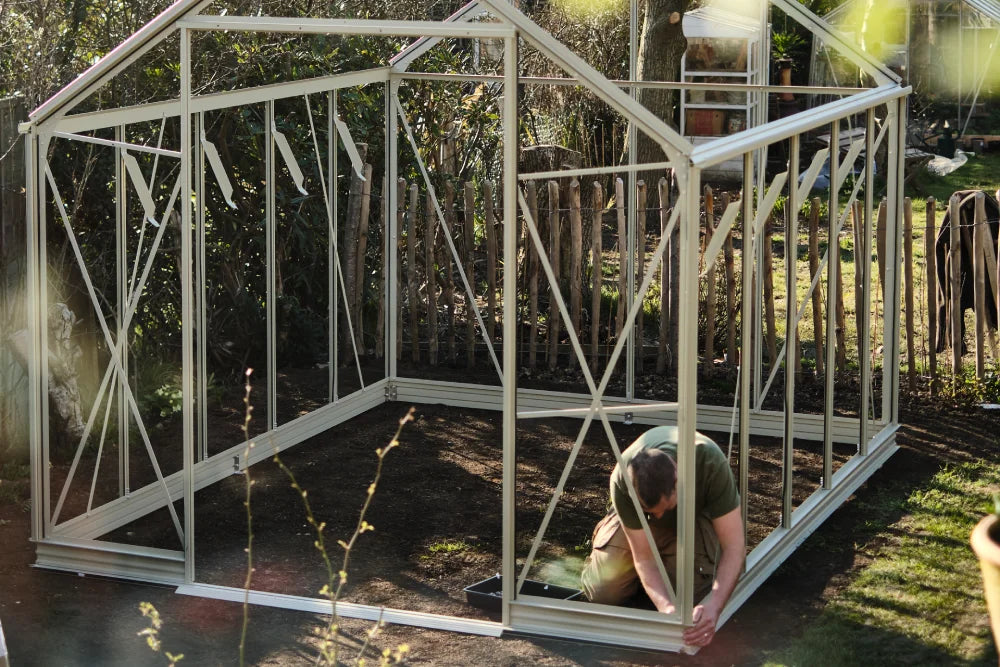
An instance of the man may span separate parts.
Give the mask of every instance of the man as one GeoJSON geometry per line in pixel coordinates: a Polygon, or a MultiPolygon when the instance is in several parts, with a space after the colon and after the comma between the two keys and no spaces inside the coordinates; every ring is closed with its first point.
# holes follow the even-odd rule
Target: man
{"type": "MultiPolygon", "coordinates": [[[[582,573],[583,588],[591,602],[615,605],[624,603],[636,593],[640,583],[658,611],[673,614],[675,608],[656,566],[655,559],[628,491],[625,478],[628,473],[668,574],[675,588],[677,516],[676,462],[678,432],[675,426],[662,426],[649,429],[621,453],[624,470],[616,464],[610,479],[612,510],[595,528],[591,553],[582,573]]],[[[695,592],[694,625],[683,632],[685,644],[704,647],[713,639],[719,616],[740,575],[745,555],[744,533],[737,487],[726,456],[712,440],[700,434],[695,435],[695,592]]]]}

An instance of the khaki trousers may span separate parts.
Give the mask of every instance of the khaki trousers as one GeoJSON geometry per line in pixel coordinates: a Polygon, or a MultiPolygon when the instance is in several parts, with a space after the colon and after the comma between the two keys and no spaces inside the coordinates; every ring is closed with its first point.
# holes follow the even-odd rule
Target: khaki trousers
{"type": "MultiPolygon", "coordinates": [[[[585,564],[581,577],[584,592],[591,602],[620,606],[637,593],[640,583],[625,532],[616,513],[612,511],[596,525],[592,541],[592,551],[585,564]]],[[[720,551],[719,542],[710,518],[702,516],[696,518],[695,547],[694,599],[696,604],[710,592],[715,574],[715,567],[720,551]]],[[[671,583],[676,591],[677,540],[675,533],[659,530],[651,526],[653,536],[671,583]]]]}

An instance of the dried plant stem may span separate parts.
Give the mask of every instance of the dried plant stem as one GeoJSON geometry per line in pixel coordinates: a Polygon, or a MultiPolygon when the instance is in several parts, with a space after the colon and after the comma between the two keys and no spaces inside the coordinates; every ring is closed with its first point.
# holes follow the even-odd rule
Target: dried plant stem
{"type": "Polygon", "coordinates": [[[239,663],[242,667],[245,663],[245,647],[249,616],[249,596],[252,580],[253,567],[252,554],[253,532],[252,528],[251,493],[253,482],[250,472],[249,456],[254,444],[250,439],[249,426],[252,416],[253,407],[250,402],[251,386],[250,379],[253,370],[248,368],[245,373],[246,380],[244,400],[245,408],[244,424],[242,428],[246,444],[243,455],[245,466],[245,504],[248,534],[246,551],[247,555],[247,565],[244,586],[243,617],[239,649],[239,663]]]}
{"type": "MultiPolygon", "coordinates": [[[[335,572],[334,567],[326,548],[324,532],[327,523],[317,521],[309,503],[307,491],[299,485],[294,474],[284,463],[276,450],[273,460],[290,480],[292,488],[299,494],[309,524],[316,533],[315,547],[320,554],[327,572],[327,582],[319,592],[331,602],[331,617],[321,635],[320,651],[316,660],[317,665],[324,660],[329,664],[338,664],[338,643],[336,639],[339,629],[339,617],[336,604],[347,581],[347,572],[351,551],[360,535],[375,528],[364,519],[368,510],[381,477],[384,459],[390,450],[399,445],[399,436],[405,424],[414,418],[415,409],[411,407],[403,418],[399,419],[399,425],[393,437],[387,446],[375,450],[378,460],[376,472],[373,480],[370,484],[353,533],[348,541],[338,540],[338,544],[343,548],[344,554],[340,569],[335,572]]],[[[369,642],[380,625],[379,622],[369,635],[369,642]]],[[[361,652],[367,648],[367,640],[361,652]]]]}

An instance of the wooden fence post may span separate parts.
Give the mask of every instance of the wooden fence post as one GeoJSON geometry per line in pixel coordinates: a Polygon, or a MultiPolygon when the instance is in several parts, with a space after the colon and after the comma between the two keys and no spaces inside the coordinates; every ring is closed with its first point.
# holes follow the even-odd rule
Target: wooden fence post
{"type": "Polygon", "coordinates": [[[864,307],[864,262],[870,263],[870,256],[866,258],[862,256],[865,245],[865,234],[867,233],[861,208],[861,202],[855,201],[851,209],[851,215],[853,235],[854,265],[854,319],[857,329],[859,364],[862,352],[860,348],[861,334],[860,328],[861,322],[861,314],[864,307]]]}
{"type": "MultiPolygon", "coordinates": [[[[535,369],[537,364],[538,310],[538,283],[539,261],[538,253],[534,243],[529,234],[525,242],[527,247],[528,267],[529,321],[528,358],[528,368],[535,369]]],[[[541,238],[540,220],[538,216],[537,193],[537,187],[534,181],[529,181],[526,188],[526,197],[531,218],[539,228],[536,230],[541,238]]]]}
{"type": "Polygon", "coordinates": [[[772,369],[775,365],[777,356],[776,345],[776,325],[774,307],[773,262],[772,244],[773,224],[770,214],[764,224],[763,239],[763,294],[766,329],[766,342],[769,364],[772,369]]]}
{"type": "MultiPolygon", "coordinates": [[[[821,343],[824,339],[823,335],[822,284],[820,280],[814,289],[812,296],[813,332],[815,352],[815,366],[817,376],[824,374],[824,355],[821,349],[821,343]]],[[[820,210],[822,203],[820,197],[815,197],[811,200],[809,238],[809,261],[810,281],[814,280],[819,270],[819,253],[818,238],[820,210]]]]}
{"type": "Polygon", "coordinates": [[[416,221],[418,214],[418,185],[414,182],[409,188],[409,204],[407,218],[407,280],[408,296],[411,361],[416,364],[419,360],[419,333],[418,329],[419,315],[416,272],[416,262],[417,228],[416,221]]]}
{"type": "Polygon", "coordinates": [[[365,164],[363,170],[365,180],[362,186],[360,213],[358,221],[357,248],[354,301],[354,326],[358,353],[360,357],[368,356],[364,343],[364,298],[366,282],[366,265],[367,243],[369,232],[370,203],[371,199],[372,165],[365,164]]]}
{"type": "MultiPolygon", "coordinates": [[[[885,198],[880,203],[877,216],[876,235],[876,249],[879,278],[879,282],[883,303],[885,295],[886,249],[886,225],[887,211],[885,198]]],[[[882,308],[888,308],[884,304],[882,308]]]]}
{"type": "Polygon", "coordinates": [[[560,267],[561,263],[560,250],[561,243],[559,202],[560,192],[558,181],[550,180],[548,184],[549,228],[549,257],[554,280],[550,288],[548,339],[548,370],[553,370],[557,367],[558,351],[558,344],[560,336],[560,314],[557,302],[556,294],[560,293],[560,267]]]}
{"type": "MultiPolygon", "coordinates": [[[[363,182],[356,172],[352,171],[349,189],[345,223],[342,259],[343,263],[344,296],[347,303],[345,316],[340,319],[342,330],[341,336],[344,343],[342,348],[345,358],[349,358],[353,340],[351,332],[353,326],[356,330],[357,324],[354,320],[356,309],[356,283],[361,279],[357,274],[359,242],[358,233],[362,204],[363,182]]],[[[363,161],[367,154],[367,144],[357,144],[357,149],[363,161]]]]}
{"type": "Polygon", "coordinates": [[[949,305],[950,321],[950,340],[952,351],[952,370],[953,394],[957,387],[957,379],[961,372],[962,352],[962,343],[961,272],[960,198],[954,194],[949,200],[950,248],[948,260],[949,265],[950,289],[947,296],[949,305]]]}
{"type": "Polygon", "coordinates": [[[930,395],[935,396],[937,392],[937,304],[938,287],[937,282],[936,253],[936,200],[932,197],[928,197],[926,205],[925,256],[928,327],[928,362],[930,377],[930,395]]]}
{"type": "MultiPolygon", "coordinates": [[[[659,306],[660,312],[658,345],[656,367],[656,373],[663,374],[666,370],[668,336],[669,330],[668,326],[670,317],[669,308],[669,247],[665,247],[663,253],[660,264],[660,295],[659,306]]],[[[669,217],[669,185],[666,178],[660,178],[658,185],[660,232],[661,237],[666,234],[669,217]]]]}
{"type": "Polygon", "coordinates": [[[425,262],[426,276],[427,310],[428,361],[431,366],[436,366],[438,362],[438,357],[437,286],[436,237],[435,231],[438,223],[431,193],[427,191],[425,205],[425,262]]]}
{"type": "Polygon", "coordinates": [[[972,254],[974,285],[976,356],[975,360],[976,376],[978,380],[982,380],[985,372],[985,330],[986,326],[985,313],[986,306],[985,291],[985,269],[982,255],[986,252],[982,231],[986,228],[985,197],[983,192],[979,191],[975,194],[972,254]]]}
{"type": "Polygon", "coordinates": [[[602,188],[599,182],[594,181],[592,191],[592,292],[591,315],[591,371],[596,375],[599,358],[599,338],[603,275],[602,274],[602,218],[604,201],[602,188]]]}
{"type": "MultiPolygon", "coordinates": [[[[646,208],[647,192],[645,180],[637,180],[636,185],[636,266],[635,283],[637,290],[644,280],[646,236],[646,208]]],[[[644,308],[640,307],[635,320],[635,373],[644,373],[644,308]]],[[[641,300],[643,295],[638,295],[641,300]]]]}
{"type": "MultiPolygon", "coordinates": [[[[397,182],[397,218],[396,223],[397,245],[397,257],[400,262],[405,252],[403,233],[406,221],[406,202],[407,184],[405,179],[399,178],[397,182]]],[[[395,350],[396,361],[402,359],[403,337],[403,286],[401,273],[397,272],[397,283],[389,288],[395,290],[397,295],[395,350]]]]}
{"type": "Polygon", "coordinates": [[[580,183],[575,177],[569,185],[569,197],[570,209],[569,213],[571,241],[570,250],[571,251],[569,284],[570,290],[570,307],[571,325],[577,337],[581,335],[582,313],[582,264],[582,221],[580,183]]]}
{"type": "MultiPolygon", "coordinates": [[[[466,278],[474,295],[476,288],[474,265],[475,237],[475,184],[467,181],[464,185],[464,213],[463,220],[465,267],[466,278]]],[[[475,346],[476,342],[475,319],[477,304],[472,295],[466,294],[464,299],[466,304],[466,366],[471,369],[475,366],[475,346]]]]}
{"type": "Polygon", "coordinates": [[[627,248],[627,236],[624,189],[624,184],[622,178],[616,178],[615,185],[615,194],[618,229],[619,274],[618,283],[619,293],[615,321],[615,330],[616,340],[621,338],[624,322],[627,287],[626,262],[628,257],[627,248]]]}
{"type": "MultiPolygon", "coordinates": [[[[733,235],[732,228],[727,234],[724,246],[725,280],[727,287],[726,301],[727,323],[727,336],[726,361],[729,366],[735,366],[738,362],[736,330],[736,323],[737,307],[735,289],[735,273],[733,235]]],[[[730,204],[730,193],[724,192],[722,196],[722,211],[727,210],[730,204]]]]}
{"type": "Polygon", "coordinates": [[[833,238],[828,241],[831,261],[837,261],[836,282],[836,346],[835,357],[838,371],[843,373],[846,369],[846,317],[843,293],[843,272],[839,238],[833,238]]]}
{"type": "Polygon", "coordinates": [[[445,281],[443,287],[443,294],[447,315],[448,362],[454,364],[457,359],[454,266],[454,262],[459,261],[457,257],[452,256],[451,249],[444,236],[447,235],[455,244],[455,202],[456,194],[453,180],[449,179],[445,181],[445,202],[444,215],[446,223],[439,248],[442,258],[441,263],[445,269],[445,281]]]}
{"type": "MultiPolygon", "coordinates": [[[[716,306],[716,266],[714,262],[711,267],[706,267],[707,275],[705,312],[706,316],[706,330],[704,347],[706,368],[710,371],[713,367],[716,306]]],[[[704,189],[705,227],[704,246],[701,254],[710,243],[714,234],[715,227],[714,208],[714,196],[712,188],[706,184],[704,189]]]]}
{"type": "MultiPolygon", "coordinates": [[[[483,194],[485,210],[484,222],[485,226],[485,235],[487,247],[487,261],[486,265],[487,277],[487,300],[488,316],[486,320],[487,333],[491,346],[495,341],[495,329],[498,315],[497,304],[497,265],[498,249],[493,184],[486,180],[483,185],[483,194]]],[[[530,240],[526,242],[530,245],[530,240]]]]}
{"type": "Polygon", "coordinates": [[[914,327],[913,306],[914,302],[913,267],[913,248],[912,201],[908,196],[904,201],[903,259],[904,267],[904,295],[906,339],[908,373],[907,371],[909,389],[912,393],[916,391],[916,363],[914,347],[914,327]]]}

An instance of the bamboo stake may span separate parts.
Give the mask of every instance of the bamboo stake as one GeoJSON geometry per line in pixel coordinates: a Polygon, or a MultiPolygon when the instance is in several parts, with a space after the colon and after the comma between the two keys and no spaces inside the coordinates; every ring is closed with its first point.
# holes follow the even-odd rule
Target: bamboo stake
{"type": "MultiPolygon", "coordinates": [[[[735,289],[735,272],[733,234],[731,228],[727,235],[724,246],[725,280],[727,288],[726,300],[727,342],[726,360],[728,365],[735,366],[738,362],[736,330],[736,323],[737,307],[735,289]]],[[[725,191],[722,196],[722,211],[727,210],[730,204],[730,195],[725,191]]]]}
{"type": "Polygon", "coordinates": [[[416,272],[416,246],[417,242],[416,221],[418,213],[418,187],[416,182],[409,187],[409,203],[407,219],[407,232],[406,236],[407,250],[407,278],[410,338],[411,342],[410,349],[412,362],[419,363],[419,334],[418,329],[419,315],[416,272]]]}
{"type": "Polygon", "coordinates": [[[428,353],[428,361],[431,366],[436,366],[438,361],[437,287],[436,240],[435,232],[437,224],[436,212],[431,194],[428,192],[426,196],[425,209],[425,242],[424,246],[425,254],[426,283],[427,299],[427,333],[429,346],[428,353]]]}
{"type": "MultiPolygon", "coordinates": [[[[824,374],[824,356],[821,350],[821,343],[824,339],[823,334],[822,283],[818,282],[812,296],[812,302],[816,371],[817,377],[824,374]]],[[[811,200],[809,238],[809,260],[810,282],[814,279],[819,270],[819,252],[818,237],[821,200],[818,196],[811,200]]]]}
{"type": "Polygon", "coordinates": [[[592,292],[591,315],[591,371],[596,375],[599,359],[599,343],[600,317],[602,290],[602,231],[603,195],[601,183],[594,181],[592,191],[592,292]]]}
{"type": "MultiPolygon", "coordinates": [[[[716,266],[714,261],[712,267],[707,267],[706,301],[705,310],[706,314],[705,355],[706,369],[713,369],[716,308],[716,266]]],[[[714,203],[714,196],[712,188],[706,184],[704,188],[705,230],[704,246],[707,247],[711,241],[715,230],[714,203]]]]}
{"type": "Polygon", "coordinates": [[[487,248],[487,300],[488,316],[486,320],[487,333],[491,346],[495,340],[495,329],[498,315],[497,304],[497,265],[498,249],[494,200],[493,184],[486,180],[483,185],[483,191],[485,211],[485,233],[487,248]]]}
{"type": "Polygon", "coordinates": [[[773,260],[772,245],[773,224],[770,215],[764,225],[763,240],[763,295],[765,312],[766,342],[769,364],[773,367],[777,359],[776,340],[776,323],[774,309],[773,260]]]}
{"type": "Polygon", "coordinates": [[[926,206],[925,256],[928,327],[928,340],[930,384],[930,394],[935,397],[937,391],[937,297],[938,293],[936,259],[936,200],[932,197],[928,197],[926,206]]]}
{"type": "Polygon", "coordinates": [[[974,284],[976,356],[975,360],[976,376],[978,380],[982,380],[985,370],[985,330],[986,326],[985,269],[982,255],[985,249],[982,232],[986,230],[985,196],[982,191],[976,193],[975,199],[972,253],[974,284]]]}
{"type": "Polygon", "coordinates": [[[619,270],[618,293],[618,300],[615,321],[615,331],[616,339],[621,339],[624,320],[626,293],[626,254],[627,242],[626,215],[624,205],[624,184],[621,178],[617,178],[615,182],[615,193],[618,231],[619,270]]]}
{"type": "MultiPolygon", "coordinates": [[[[528,356],[528,366],[532,369],[537,368],[538,307],[538,283],[539,261],[537,250],[534,244],[530,240],[526,240],[528,260],[529,325],[528,356]]],[[[526,197],[531,217],[537,224],[541,224],[538,216],[537,189],[534,181],[529,181],[526,188],[526,197]]],[[[540,228],[536,231],[541,235],[542,230],[540,228]]]]}
{"type": "Polygon", "coordinates": [[[949,263],[950,289],[948,293],[950,318],[950,340],[952,351],[952,371],[953,393],[957,387],[957,380],[961,370],[962,352],[961,281],[960,200],[956,194],[950,198],[949,206],[950,242],[949,263]]]}
{"type": "Polygon", "coordinates": [[[570,289],[570,312],[572,329],[578,337],[581,331],[582,313],[582,222],[580,185],[578,180],[574,178],[569,185],[570,210],[569,214],[570,222],[571,248],[569,285],[570,289]]]}
{"type": "MultiPolygon", "coordinates": [[[[646,185],[643,180],[637,180],[636,185],[636,246],[637,252],[635,285],[641,285],[644,279],[646,235],[646,206],[647,194],[646,185]]],[[[635,346],[636,350],[635,371],[639,373],[644,373],[644,309],[640,307],[635,322],[635,346]]]]}
{"type": "Polygon", "coordinates": [[[551,179],[548,183],[550,262],[555,281],[550,287],[548,340],[548,370],[553,370],[557,367],[558,351],[558,343],[560,336],[560,315],[555,296],[560,289],[560,243],[561,245],[559,202],[559,185],[557,181],[551,179]]]}
{"type": "MultiPolygon", "coordinates": [[[[474,293],[476,289],[474,269],[475,233],[475,187],[473,182],[465,182],[464,187],[464,218],[463,222],[464,240],[465,270],[467,279],[474,293]]],[[[475,312],[478,304],[467,293],[465,297],[466,307],[466,367],[472,369],[475,365],[475,345],[476,341],[475,322],[475,312]]]]}
{"type": "MultiPolygon", "coordinates": [[[[669,320],[669,248],[665,246],[660,265],[659,335],[656,368],[656,373],[661,374],[666,373],[668,336],[669,332],[668,324],[669,320]]],[[[660,235],[665,234],[669,216],[669,186],[666,178],[660,178],[658,185],[659,203],[660,235]]]]}
{"type": "Polygon", "coordinates": [[[904,269],[904,292],[905,320],[908,369],[907,373],[910,392],[916,392],[916,369],[913,306],[914,302],[913,267],[913,247],[912,202],[908,196],[904,201],[903,257],[904,269]]]}
{"type": "MultiPolygon", "coordinates": [[[[445,280],[443,288],[444,301],[447,312],[447,327],[448,363],[455,364],[457,357],[455,297],[454,266],[453,262],[458,258],[451,257],[449,246],[442,236],[439,248],[441,255],[441,263],[445,269],[445,280]]],[[[448,231],[442,230],[446,234],[450,234],[454,242],[455,218],[455,200],[456,194],[453,181],[449,179],[445,183],[445,207],[444,214],[448,231]]]]}

